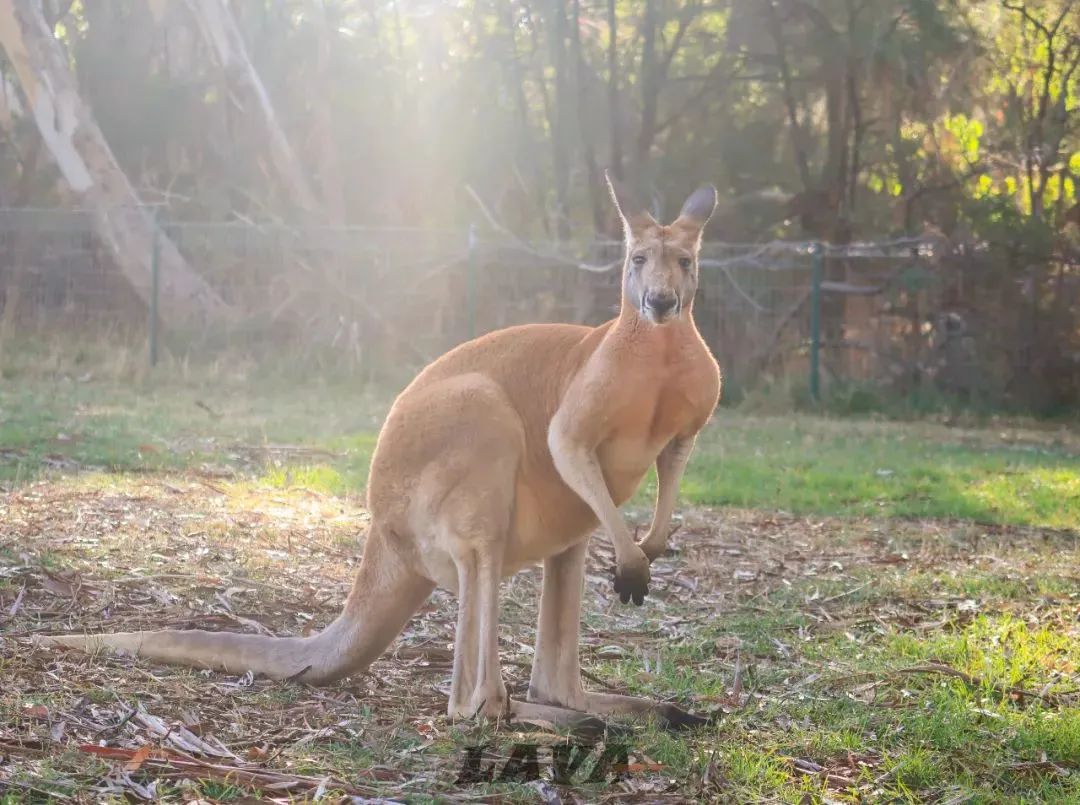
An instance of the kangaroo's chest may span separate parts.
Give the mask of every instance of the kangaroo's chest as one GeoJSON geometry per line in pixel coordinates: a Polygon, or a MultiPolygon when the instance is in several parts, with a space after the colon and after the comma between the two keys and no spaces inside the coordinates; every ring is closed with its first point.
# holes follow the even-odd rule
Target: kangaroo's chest
{"type": "Polygon", "coordinates": [[[686,429],[695,419],[698,408],[682,388],[675,387],[661,389],[646,399],[637,398],[634,405],[628,405],[617,413],[610,425],[610,429],[599,450],[601,462],[614,468],[632,468],[651,464],[659,450],[678,433],[686,429]]]}
{"type": "Polygon", "coordinates": [[[708,419],[715,405],[716,393],[711,383],[702,383],[702,377],[674,371],[671,376],[650,387],[637,389],[637,394],[628,400],[634,404],[621,405],[612,418],[607,436],[598,447],[598,458],[613,496],[619,503],[630,497],[663,448],[676,436],[696,433],[708,419]]]}

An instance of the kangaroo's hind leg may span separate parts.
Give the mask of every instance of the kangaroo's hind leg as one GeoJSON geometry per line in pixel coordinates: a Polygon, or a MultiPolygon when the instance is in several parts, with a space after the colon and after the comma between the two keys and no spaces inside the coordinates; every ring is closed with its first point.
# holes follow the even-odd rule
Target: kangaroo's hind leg
{"type": "Polygon", "coordinates": [[[455,643],[454,670],[448,714],[451,718],[486,717],[496,718],[506,714],[509,702],[498,657],[498,600],[501,565],[501,551],[488,549],[487,545],[483,547],[464,547],[454,556],[459,578],[459,610],[455,643]]]}
{"type": "Polygon", "coordinates": [[[586,699],[582,684],[579,663],[579,640],[581,605],[588,540],[586,539],[560,553],[545,560],[535,650],[528,694],[529,701],[563,707],[581,711],[586,710],[586,699]]]}
{"type": "MultiPolygon", "coordinates": [[[[501,545],[495,540],[477,538],[484,531],[474,532],[474,538],[468,541],[452,536],[461,547],[454,557],[459,576],[459,605],[458,628],[455,644],[454,673],[448,710],[450,718],[504,718],[596,730],[603,725],[579,710],[534,702],[525,702],[509,699],[501,671],[498,653],[499,586],[501,575],[501,545]]],[[[473,522],[484,521],[484,516],[474,512],[473,522]]]]}
{"type": "Polygon", "coordinates": [[[582,686],[579,653],[580,617],[587,543],[584,541],[545,561],[543,585],[533,666],[529,689],[529,701],[580,711],[597,716],[632,714],[656,717],[670,727],[686,727],[705,723],[705,719],[692,715],[674,705],[644,698],[615,694],[586,692],[582,686]]]}
{"type": "Polygon", "coordinates": [[[451,718],[498,717],[506,713],[508,698],[499,663],[498,650],[499,588],[502,574],[503,556],[512,516],[517,457],[513,453],[512,445],[503,445],[496,450],[485,450],[484,461],[461,467],[446,476],[452,485],[440,497],[436,524],[437,544],[452,560],[457,575],[458,611],[452,682],[448,713],[451,718]]]}
{"type": "MultiPolygon", "coordinates": [[[[512,440],[503,440],[497,445],[489,442],[483,450],[483,460],[459,464],[446,473],[447,485],[437,496],[439,504],[436,515],[437,547],[451,557],[455,568],[459,607],[455,640],[453,675],[448,711],[450,718],[506,718],[549,722],[562,725],[580,725],[584,714],[563,708],[510,700],[502,675],[498,649],[499,592],[503,569],[504,552],[512,520],[518,456],[512,440]]],[[[475,438],[469,441],[472,447],[478,447],[475,438]]]]}
{"type": "Polygon", "coordinates": [[[453,675],[448,711],[450,718],[503,717],[578,725],[584,720],[583,714],[563,708],[509,700],[501,672],[498,653],[499,589],[515,506],[518,469],[524,455],[524,431],[519,418],[499,387],[481,376],[463,376],[431,388],[427,397],[419,401],[426,413],[442,407],[453,408],[453,428],[425,430],[425,455],[412,494],[408,518],[417,537],[418,559],[441,584],[457,591],[459,608],[455,641],[453,675]]]}
{"type": "Polygon", "coordinates": [[[455,638],[453,673],[448,713],[451,718],[496,717],[506,713],[509,701],[500,671],[498,653],[498,598],[505,551],[513,519],[518,469],[524,454],[524,430],[517,414],[499,386],[483,375],[462,375],[431,386],[401,405],[392,426],[398,450],[384,458],[394,477],[408,480],[408,487],[380,490],[380,499],[409,501],[401,519],[413,536],[416,561],[443,586],[457,592],[459,608],[455,638]]]}

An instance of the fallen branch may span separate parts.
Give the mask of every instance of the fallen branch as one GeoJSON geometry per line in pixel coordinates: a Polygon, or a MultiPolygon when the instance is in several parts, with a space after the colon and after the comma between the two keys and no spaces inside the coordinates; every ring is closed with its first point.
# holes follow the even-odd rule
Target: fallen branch
{"type": "Polygon", "coordinates": [[[822,778],[831,788],[844,789],[852,788],[856,783],[853,779],[829,772],[821,765],[811,760],[801,758],[787,757],[786,759],[797,773],[822,778]]]}
{"type": "Polygon", "coordinates": [[[216,419],[222,419],[222,414],[214,409],[204,402],[200,400],[195,400],[194,404],[201,409],[207,412],[212,417],[216,419]]]}
{"type": "Polygon", "coordinates": [[[160,739],[172,744],[188,753],[195,753],[217,758],[236,759],[235,755],[219,743],[215,746],[191,732],[181,725],[170,725],[165,720],[139,709],[133,717],[136,721],[160,739]]]}
{"type": "Polygon", "coordinates": [[[839,600],[860,591],[870,585],[870,581],[838,594],[821,599],[820,603],[827,603],[839,600]]]}
{"type": "Polygon", "coordinates": [[[321,448],[298,445],[287,445],[271,444],[259,445],[235,444],[227,448],[235,451],[259,453],[278,453],[293,456],[317,456],[331,458],[340,458],[344,454],[321,448]]]}
{"type": "MultiPolygon", "coordinates": [[[[288,791],[292,794],[331,790],[352,796],[362,796],[380,793],[375,788],[361,788],[328,778],[320,778],[281,772],[274,770],[205,762],[161,749],[157,749],[148,757],[141,758],[141,769],[180,777],[191,776],[200,779],[209,779],[261,789],[277,791],[288,791]]],[[[106,759],[129,763],[136,758],[138,750],[120,748],[102,747],[95,744],[85,744],[78,747],[79,751],[106,759]]]]}
{"type": "Polygon", "coordinates": [[[928,663],[926,664],[899,669],[893,673],[897,675],[918,675],[935,674],[960,680],[965,686],[972,690],[987,688],[994,691],[1003,698],[1022,703],[1028,698],[1033,698],[1041,700],[1051,707],[1061,707],[1070,704],[1072,698],[1050,693],[1042,693],[1009,686],[995,684],[940,663],[928,663]]]}
{"type": "Polygon", "coordinates": [[[26,592],[26,587],[24,584],[20,589],[13,602],[7,610],[7,615],[12,618],[18,613],[26,592]]]}
{"type": "Polygon", "coordinates": [[[619,691],[623,689],[617,686],[590,672],[585,669],[580,669],[581,676],[601,686],[610,691],[619,691]]]}

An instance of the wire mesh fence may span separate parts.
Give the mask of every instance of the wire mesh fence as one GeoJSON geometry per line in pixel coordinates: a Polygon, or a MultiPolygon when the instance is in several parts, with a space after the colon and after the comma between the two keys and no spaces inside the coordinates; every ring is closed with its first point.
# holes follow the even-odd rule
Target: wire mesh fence
{"type": "MultiPolygon", "coordinates": [[[[527,322],[601,323],[616,313],[620,298],[621,244],[613,241],[539,244],[481,230],[287,226],[278,224],[174,222],[160,215],[145,263],[153,272],[177,270],[156,258],[164,245],[176,249],[187,266],[209,284],[233,313],[224,329],[228,342],[331,347],[352,364],[376,371],[381,367],[416,367],[463,341],[494,329],[527,322]]],[[[722,365],[729,393],[785,378],[813,394],[839,383],[870,384],[902,393],[926,384],[969,395],[985,394],[988,383],[1001,391],[1017,381],[1015,332],[1000,325],[1011,300],[1026,287],[1036,310],[1045,304],[1043,289],[1053,288],[1055,310],[1079,302],[1076,263],[1040,264],[1039,273],[999,270],[1000,256],[991,249],[921,237],[837,246],[807,242],[704,243],[695,311],[700,331],[722,365]]],[[[153,341],[155,300],[117,266],[116,245],[102,235],[96,217],[86,212],[0,209],[0,298],[4,319],[55,329],[123,328],[153,341]]],[[[1080,375],[1080,352],[1063,356],[1065,371],[1080,375]]]]}

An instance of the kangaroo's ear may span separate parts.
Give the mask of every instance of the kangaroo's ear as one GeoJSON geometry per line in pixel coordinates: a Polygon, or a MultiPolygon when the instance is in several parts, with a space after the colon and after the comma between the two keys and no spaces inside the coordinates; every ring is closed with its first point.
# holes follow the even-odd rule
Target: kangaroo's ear
{"type": "Polygon", "coordinates": [[[701,187],[694,191],[688,198],[681,209],[679,217],[673,225],[682,225],[695,228],[701,231],[711,217],[717,205],[717,191],[714,185],[709,184],[701,187]]]}
{"type": "Polygon", "coordinates": [[[605,171],[605,177],[614,203],[623,223],[624,233],[628,236],[632,233],[636,233],[648,227],[657,225],[657,223],[647,210],[645,204],[641,202],[639,197],[611,175],[609,171],[605,171]]]}

